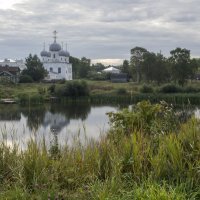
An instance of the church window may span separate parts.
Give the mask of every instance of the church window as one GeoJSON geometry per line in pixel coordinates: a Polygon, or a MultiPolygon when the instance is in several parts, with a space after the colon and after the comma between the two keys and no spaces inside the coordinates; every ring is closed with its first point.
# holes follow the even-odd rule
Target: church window
{"type": "Polygon", "coordinates": [[[53,68],[51,66],[50,71],[51,72],[53,72],[53,68]]]}
{"type": "Polygon", "coordinates": [[[59,66],[58,71],[58,73],[61,73],[61,68],[59,66]]]}
{"type": "Polygon", "coordinates": [[[55,59],[55,55],[54,53],[54,57],[55,59]]]}

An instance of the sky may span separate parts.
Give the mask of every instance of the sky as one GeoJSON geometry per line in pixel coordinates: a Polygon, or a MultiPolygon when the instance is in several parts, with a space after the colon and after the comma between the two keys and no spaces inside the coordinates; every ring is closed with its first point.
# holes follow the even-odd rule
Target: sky
{"type": "Polygon", "coordinates": [[[57,42],[67,44],[68,50],[72,56],[80,58],[84,56],[91,59],[93,63],[100,62],[113,65],[121,64],[124,59],[130,59],[130,49],[139,46],[156,53],[161,51],[165,56],[169,56],[169,52],[177,47],[186,48],[190,50],[193,57],[200,57],[200,0],[103,0],[0,0],[0,58],[25,59],[30,53],[39,55],[43,47],[43,43],[46,42],[46,50],[53,41],[53,31],[57,30],[57,42]]]}

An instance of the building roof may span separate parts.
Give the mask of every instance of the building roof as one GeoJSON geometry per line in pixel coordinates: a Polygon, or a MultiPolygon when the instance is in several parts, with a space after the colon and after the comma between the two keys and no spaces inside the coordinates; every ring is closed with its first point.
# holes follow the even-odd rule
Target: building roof
{"type": "Polygon", "coordinates": [[[112,67],[110,67],[105,69],[102,71],[107,72],[115,72],[113,71],[117,72],[115,71],[119,72],[120,70],[116,68],[112,67]]]}
{"type": "Polygon", "coordinates": [[[0,72],[8,72],[14,75],[18,72],[20,72],[20,68],[18,67],[4,67],[0,66],[0,72]]]}

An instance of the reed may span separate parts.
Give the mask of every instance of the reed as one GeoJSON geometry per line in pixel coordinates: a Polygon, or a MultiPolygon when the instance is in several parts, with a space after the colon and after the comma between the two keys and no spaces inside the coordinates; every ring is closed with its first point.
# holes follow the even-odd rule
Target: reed
{"type": "Polygon", "coordinates": [[[108,199],[127,199],[167,199],[177,200],[192,199],[199,199],[200,195],[200,175],[199,171],[200,163],[200,139],[199,120],[192,118],[185,123],[179,125],[176,131],[170,130],[163,134],[146,134],[142,127],[130,131],[128,135],[122,129],[118,128],[110,130],[107,136],[102,136],[97,142],[91,139],[87,139],[85,144],[81,143],[78,137],[74,139],[73,146],[66,145],[61,147],[58,143],[52,144],[49,148],[45,141],[39,142],[33,138],[28,142],[25,149],[21,150],[19,145],[14,142],[9,147],[10,141],[5,136],[11,134],[4,132],[0,144],[0,199],[47,199],[49,195],[52,199],[57,197],[61,199],[97,199],[101,200],[108,199]]]}

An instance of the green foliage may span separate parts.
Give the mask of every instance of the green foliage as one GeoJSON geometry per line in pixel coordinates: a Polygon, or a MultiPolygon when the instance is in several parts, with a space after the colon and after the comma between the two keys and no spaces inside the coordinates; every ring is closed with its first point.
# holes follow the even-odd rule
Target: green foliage
{"type": "Polygon", "coordinates": [[[32,83],[33,81],[32,77],[28,75],[21,75],[19,81],[19,83],[32,83]]]}
{"type": "Polygon", "coordinates": [[[73,57],[72,58],[71,55],[69,60],[71,64],[72,62],[73,74],[73,78],[86,78],[90,70],[90,61],[91,63],[90,59],[88,59],[84,57],[80,59],[73,57]]]}
{"type": "Polygon", "coordinates": [[[22,75],[27,75],[31,77],[34,81],[40,81],[47,75],[47,71],[44,69],[43,65],[40,60],[37,56],[37,55],[32,56],[31,53],[27,59],[26,57],[26,63],[25,63],[27,68],[22,71],[22,75]]]}
{"type": "Polygon", "coordinates": [[[154,91],[152,87],[145,84],[140,88],[140,92],[143,93],[153,93],[154,91]]]}
{"type": "Polygon", "coordinates": [[[88,79],[92,80],[101,81],[106,80],[106,74],[104,73],[100,73],[102,72],[97,73],[96,71],[90,71],[87,76],[88,79]]]}
{"type": "Polygon", "coordinates": [[[131,76],[131,71],[130,67],[129,62],[128,60],[124,60],[122,66],[121,67],[121,71],[122,73],[126,73],[128,76],[129,79],[131,76]]]}
{"type": "Polygon", "coordinates": [[[158,84],[168,81],[170,77],[169,71],[166,58],[161,54],[157,54],[148,52],[144,54],[144,58],[142,64],[141,62],[142,73],[144,77],[144,78],[147,82],[152,81],[154,81],[158,83],[158,84]]]}
{"type": "Polygon", "coordinates": [[[63,86],[58,88],[57,87],[55,91],[56,95],[64,97],[73,97],[88,96],[89,94],[89,89],[87,83],[84,81],[69,81],[63,86]]]}
{"type": "Polygon", "coordinates": [[[178,122],[176,118],[175,114],[170,106],[168,106],[165,102],[161,102],[161,104],[152,104],[148,101],[142,101],[132,108],[132,110],[126,109],[122,111],[117,113],[112,113],[114,112],[108,113],[108,114],[110,121],[111,127],[112,125],[113,130],[117,131],[118,129],[122,131],[127,135],[130,135],[132,132],[137,131],[141,131],[145,133],[146,134],[164,134],[168,133],[178,127],[178,122]]]}
{"type": "Polygon", "coordinates": [[[188,93],[196,93],[200,92],[200,88],[198,87],[186,86],[183,90],[183,92],[188,93]]]}
{"type": "Polygon", "coordinates": [[[47,90],[51,93],[49,94],[54,94],[55,92],[56,85],[54,84],[53,84],[49,86],[47,90]]]}
{"type": "Polygon", "coordinates": [[[66,82],[66,80],[64,79],[62,79],[57,82],[60,84],[65,84],[66,82]]]}
{"type": "Polygon", "coordinates": [[[117,94],[120,95],[126,95],[127,94],[127,90],[124,88],[118,88],[116,91],[117,94]]]}
{"type": "Polygon", "coordinates": [[[135,48],[131,49],[131,54],[130,63],[133,73],[135,72],[136,74],[136,80],[138,84],[141,80],[141,75],[142,77],[141,70],[141,65],[144,58],[144,55],[148,52],[145,48],[139,47],[133,47],[135,48]]]}
{"type": "Polygon", "coordinates": [[[164,93],[179,93],[183,92],[183,89],[176,85],[172,84],[168,84],[163,86],[159,89],[159,92],[164,93]]]}
{"type": "MultiPolygon", "coordinates": [[[[199,169],[200,163],[200,151],[199,120],[192,118],[183,124],[178,124],[175,128],[170,120],[175,121],[173,113],[170,107],[164,103],[152,105],[148,102],[141,102],[131,111],[124,111],[117,115],[113,125],[114,129],[110,130],[107,136],[103,136],[97,141],[88,138],[84,144],[80,142],[80,138],[75,138],[70,145],[59,146],[56,134],[53,141],[50,145],[45,143],[45,140],[40,141],[33,139],[29,139],[22,151],[19,144],[9,139],[13,133],[2,129],[1,131],[2,137],[0,143],[0,184],[1,186],[0,199],[45,199],[52,198],[76,200],[77,199],[90,199],[133,200],[131,199],[154,200],[160,199],[167,200],[174,200],[199,199],[200,195],[200,191],[199,187],[200,179],[199,169]],[[139,124],[137,129],[132,128],[132,124],[139,124]],[[159,128],[155,124],[163,127],[161,132],[159,128]],[[125,124],[125,128],[120,126],[125,124]]],[[[34,138],[38,138],[35,133],[34,138]]]]}
{"type": "MultiPolygon", "coordinates": [[[[44,98],[43,94],[32,94],[32,95],[24,93],[20,93],[18,96],[19,103],[22,104],[39,104],[44,103],[44,98]]],[[[43,93],[44,91],[42,88],[41,92],[43,93]]]]}
{"type": "Polygon", "coordinates": [[[46,89],[42,87],[38,87],[38,92],[40,95],[44,95],[46,93],[46,89]]]}
{"type": "Polygon", "coordinates": [[[179,81],[177,82],[182,86],[186,83],[187,79],[191,78],[197,70],[197,63],[195,59],[190,60],[190,50],[178,48],[175,49],[170,52],[171,56],[169,59],[170,64],[171,62],[172,70],[172,76],[175,81],[179,81]]]}

